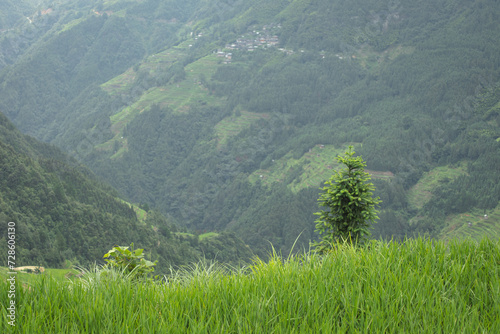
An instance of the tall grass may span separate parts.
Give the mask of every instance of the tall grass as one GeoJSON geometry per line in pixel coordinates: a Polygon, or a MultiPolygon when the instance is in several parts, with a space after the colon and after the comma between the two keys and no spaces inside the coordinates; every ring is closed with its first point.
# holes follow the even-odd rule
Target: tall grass
{"type": "Polygon", "coordinates": [[[267,263],[257,260],[251,266],[234,271],[214,264],[196,264],[184,270],[174,271],[161,282],[135,282],[115,276],[111,279],[96,279],[99,270],[90,271],[80,282],[62,283],[46,278],[37,281],[31,288],[18,290],[17,302],[17,326],[14,331],[6,323],[7,284],[2,282],[0,297],[2,302],[1,333],[40,333],[333,333],[337,332],[368,333],[500,333],[500,241],[456,241],[446,245],[441,242],[418,239],[399,243],[371,242],[361,249],[342,245],[325,257],[313,254],[288,257],[287,261],[275,256],[267,263]]]}

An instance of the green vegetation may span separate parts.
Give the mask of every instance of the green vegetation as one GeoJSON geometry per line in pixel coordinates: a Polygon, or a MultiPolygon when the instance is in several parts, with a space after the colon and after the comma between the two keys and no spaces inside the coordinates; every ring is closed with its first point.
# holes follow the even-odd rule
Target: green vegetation
{"type": "Polygon", "coordinates": [[[119,201],[127,205],[132,209],[133,209],[136,214],[137,218],[139,222],[145,223],[147,218],[147,211],[139,207],[138,205],[129,203],[122,199],[118,198],[118,202],[119,201]]]}
{"type": "MultiPolygon", "coordinates": [[[[117,226],[131,218],[146,239],[133,238],[114,239],[108,235],[87,240],[109,250],[110,245],[137,242],[154,256],[159,245],[175,244],[173,251],[163,251],[165,261],[182,262],[179,244],[189,245],[186,254],[200,254],[207,240],[214,256],[219,248],[218,237],[201,239],[175,234],[173,223],[187,231],[231,231],[263,257],[273,247],[287,253],[299,235],[296,250],[317,239],[314,229],[317,189],[337,167],[335,156],[351,143],[364,158],[376,188],[375,195],[383,199],[373,237],[398,240],[420,234],[445,239],[459,215],[480,212],[492,214],[500,200],[500,107],[500,44],[493,43],[500,34],[495,14],[500,11],[499,1],[426,0],[374,1],[275,0],[221,1],[176,0],[54,2],[52,13],[34,13],[33,2],[8,0],[0,5],[0,109],[24,132],[64,149],[119,191],[128,203],[144,203],[155,210],[133,212],[127,204],[105,200],[90,201],[82,207],[71,201],[65,205],[39,206],[35,198],[42,200],[58,189],[56,180],[41,192],[31,178],[19,196],[44,209],[22,215],[32,245],[44,245],[23,255],[32,260],[64,264],[62,259],[75,258],[89,249],[70,236],[100,231],[117,220],[105,214],[111,209],[127,215],[117,226]],[[51,218],[62,235],[59,245],[76,245],[74,252],[54,250],[51,218]],[[68,216],[78,220],[68,236],[61,229],[68,216]],[[158,209],[168,220],[151,217],[158,209]],[[101,230],[91,223],[103,220],[101,230]],[[92,205],[102,205],[97,215],[92,205]],[[156,239],[171,236],[171,241],[156,239]]],[[[92,197],[74,177],[61,186],[92,197]]],[[[492,220],[476,231],[495,231],[500,222],[492,220]]],[[[24,204],[16,198],[16,209],[24,204]]],[[[17,153],[25,148],[12,146],[17,153]]],[[[86,253],[85,262],[94,257],[86,253]]]]}
{"type": "Polygon", "coordinates": [[[294,153],[290,152],[279,159],[273,161],[267,169],[259,169],[252,173],[249,177],[250,182],[255,183],[259,178],[264,185],[271,186],[276,182],[282,182],[289,183],[285,180],[293,180],[293,182],[288,184],[289,189],[295,193],[302,189],[318,186],[332,174],[332,170],[338,166],[335,157],[342,152],[342,148],[336,148],[331,145],[324,145],[318,144],[313,147],[301,157],[298,159],[294,159],[294,153]]]}
{"type": "Polygon", "coordinates": [[[205,239],[208,238],[215,237],[219,235],[219,234],[214,232],[211,232],[207,233],[201,234],[198,236],[200,241],[205,239]]]}
{"type": "MultiPolygon", "coordinates": [[[[198,235],[198,240],[200,241],[204,239],[218,236],[219,234],[215,232],[207,232],[209,233],[205,233],[198,235]]],[[[195,234],[189,233],[177,232],[176,235],[180,236],[191,237],[195,238],[195,234]]]]}
{"type": "MultiPolygon", "coordinates": [[[[198,238],[181,238],[176,235],[177,227],[169,220],[146,205],[133,205],[119,198],[116,190],[101,182],[88,170],[78,165],[55,147],[37,142],[32,138],[22,135],[4,116],[0,114],[0,224],[0,242],[7,242],[7,222],[15,222],[16,236],[16,262],[21,266],[39,266],[57,268],[67,267],[68,261],[76,265],[84,266],[97,260],[111,247],[116,244],[128,244],[133,240],[146,250],[148,260],[157,261],[163,270],[192,262],[204,257],[236,264],[249,259],[254,255],[246,245],[233,234],[222,233],[214,235],[199,242],[198,238]]],[[[7,252],[0,256],[6,264],[7,252]]]]}
{"type": "Polygon", "coordinates": [[[0,6],[0,30],[12,28],[15,25],[16,21],[23,19],[27,22],[26,15],[28,13],[34,13],[36,9],[36,4],[29,0],[4,0],[0,6]]]}
{"type": "Polygon", "coordinates": [[[250,127],[256,121],[261,118],[268,118],[269,116],[265,114],[248,112],[249,111],[240,111],[238,115],[231,116],[223,119],[215,126],[215,133],[217,138],[218,144],[218,148],[228,144],[228,141],[233,137],[237,135],[242,131],[250,127]]]}
{"type": "Polygon", "coordinates": [[[500,227],[498,223],[500,216],[500,205],[496,209],[486,211],[488,212],[486,214],[484,210],[474,210],[470,212],[466,212],[459,214],[449,215],[446,220],[446,225],[441,232],[439,236],[441,239],[446,240],[468,238],[476,240],[481,240],[485,236],[492,238],[500,238],[500,227]]]}
{"type": "Polygon", "coordinates": [[[408,191],[408,204],[417,209],[422,209],[424,205],[432,199],[432,194],[438,186],[452,181],[456,179],[460,176],[466,175],[466,163],[461,163],[458,167],[444,166],[437,167],[423,174],[419,181],[408,191]]]}
{"type": "MultiPolygon", "coordinates": [[[[326,332],[499,332],[500,162],[500,48],[499,1],[432,0],[357,0],[248,0],[244,1],[152,0],[58,1],[49,3],[31,0],[5,0],[0,3],[0,111],[0,154],[0,244],[6,241],[6,222],[16,221],[16,261],[19,265],[53,267],[42,274],[18,273],[18,333],[115,332],[251,332],[261,333],[326,332]],[[319,186],[340,166],[335,158],[350,144],[364,157],[374,185],[373,196],[382,200],[371,237],[392,242],[370,240],[358,247],[336,243],[330,254],[301,254],[319,237],[314,224],[319,186]],[[156,265],[155,274],[165,275],[163,281],[124,280],[123,271],[93,263],[114,245],[129,245],[132,241],[144,251],[140,255],[156,265]],[[26,133],[63,149],[76,159],[15,130],[7,117],[26,133]],[[86,268],[81,279],[67,269],[72,265],[86,268]],[[285,261],[275,254],[291,254],[285,261]],[[431,240],[408,239],[424,235],[431,240]]],[[[7,283],[3,279],[0,283],[0,332],[10,332],[6,322],[7,283]]],[[[128,250],[118,247],[112,253],[120,258],[128,250]]],[[[367,232],[365,226],[351,232],[367,232]]]]}
{"type": "Polygon", "coordinates": [[[375,206],[380,202],[378,197],[374,199],[372,191],[376,188],[370,182],[370,175],[364,169],[366,165],[361,156],[354,157],[355,153],[351,145],[343,156],[338,156],[337,161],[342,165],[342,169],[336,171],[334,175],[326,182],[323,191],[318,200],[320,207],[327,208],[315,214],[320,217],[316,220],[316,230],[320,235],[321,240],[312,244],[316,251],[322,253],[332,251],[336,242],[346,242],[356,245],[364,243],[370,234],[369,230],[372,224],[379,220],[375,206]]]}
{"type": "Polygon", "coordinates": [[[121,272],[130,279],[139,279],[146,278],[148,274],[154,271],[154,267],[158,261],[152,262],[144,258],[144,249],[134,249],[134,245],[133,243],[128,247],[115,246],[103,256],[105,258],[106,264],[105,268],[113,268],[121,272]]]}
{"type": "MultiPolygon", "coordinates": [[[[70,269],[62,269],[46,268],[43,274],[40,275],[44,275],[49,276],[56,280],[61,282],[69,280],[76,280],[81,273],[81,272],[74,268],[70,269]]],[[[39,275],[35,275],[35,279],[39,279],[39,275]]],[[[33,274],[28,274],[31,275],[31,278],[33,282],[33,274]]],[[[22,277],[20,281],[23,281],[22,277]]],[[[28,283],[28,286],[30,286],[30,283],[28,283]]]]}
{"type": "Polygon", "coordinates": [[[110,117],[113,138],[104,143],[95,146],[97,150],[114,151],[112,159],[121,158],[123,153],[128,151],[127,139],[123,137],[125,128],[133,119],[153,105],[165,107],[177,112],[188,112],[193,105],[211,105],[216,106],[220,104],[220,99],[208,94],[207,88],[203,87],[200,77],[210,78],[217,66],[216,56],[209,55],[183,67],[179,64],[185,55],[184,46],[177,47],[150,57],[139,67],[138,74],[131,69],[100,86],[111,95],[135,93],[137,87],[147,88],[152,80],[157,82],[159,86],[148,89],[140,95],[137,101],[110,117]],[[120,143],[117,151],[114,143],[120,143]],[[176,74],[179,70],[183,75],[176,74]]]}
{"type": "MultiPolygon", "coordinates": [[[[254,247],[266,247],[257,240],[268,239],[280,250],[289,250],[298,234],[304,232],[300,244],[317,236],[305,226],[313,223],[314,204],[309,198],[316,187],[327,179],[337,166],[334,157],[351,142],[368,162],[368,170],[377,186],[376,195],[382,198],[380,228],[375,228],[378,239],[423,234],[439,237],[448,216],[462,210],[457,203],[465,201],[455,182],[478,180],[479,164],[475,176],[469,173],[467,162],[482,156],[496,156],[497,147],[488,142],[500,136],[495,130],[498,96],[492,87],[499,77],[494,62],[474,54],[472,45],[480,44],[494,54],[497,47],[486,40],[492,35],[485,22],[471,24],[477,12],[449,8],[445,11],[437,11],[434,3],[404,1],[384,11],[387,4],[367,2],[358,5],[317,1],[275,2],[275,7],[257,10],[254,1],[237,5],[225,14],[235,16],[220,23],[207,18],[212,9],[198,12],[208,14],[185,28],[177,46],[167,48],[137,64],[138,72],[145,71],[153,78],[161,77],[162,57],[169,53],[179,58],[165,60],[164,69],[187,76],[178,82],[154,83],[134,101],[135,115],[125,121],[127,131],[118,151],[112,155],[98,154],[88,159],[96,171],[137,202],[148,202],[193,230],[231,230],[244,237],[246,243],[254,247]],[[254,39],[265,34],[264,25],[278,37],[281,50],[272,47],[248,52],[243,48],[231,49],[238,39],[254,39]],[[284,197],[291,203],[306,203],[298,219],[271,197],[284,197]],[[461,166],[460,173],[436,178],[430,177],[448,166],[461,166]],[[468,96],[471,115],[452,114],[468,96]],[[495,68],[490,84],[478,83],[476,79],[485,76],[491,66],[495,68]],[[463,38],[448,32],[463,21],[461,33],[469,37],[463,38]],[[280,212],[264,229],[262,224],[272,212],[280,212]],[[199,88],[206,89],[200,98],[190,99],[189,91],[196,96],[199,88]],[[322,19],[327,12],[336,13],[337,20],[322,19]],[[440,212],[431,197],[449,208],[440,212]],[[376,15],[359,13],[359,6],[376,15]],[[228,54],[232,54],[230,63],[223,64],[228,54]],[[250,14],[256,16],[252,24],[247,20],[250,14]],[[478,139],[473,145],[466,140],[472,137],[478,139]],[[452,192],[443,191],[451,185],[456,189],[452,192]],[[381,28],[367,32],[366,27],[381,28]],[[214,55],[220,50],[225,58],[214,55]],[[192,86],[196,78],[202,84],[192,86]],[[182,115],[170,115],[181,109],[182,115]],[[173,102],[166,107],[166,98],[173,102]],[[117,161],[110,165],[109,157],[117,161]]],[[[494,170],[488,181],[480,178],[471,192],[484,199],[484,189],[494,182],[497,174],[494,170]]],[[[478,200],[468,208],[498,203],[498,187],[492,186],[488,191],[489,201],[478,200]]],[[[129,90],[140,87],[136,78],[127,82],[129,90]]],[[[132,110],[129,105],[113,115],[132,110]]],[[[108,140],[108,153],[114,147],[108,140]]],[[[490,9],[498,5],[488,1],[490,9]]]]}
{"type": "MultiPolygon", "coordinates": [[[[326,145],[318,144],[311,148],[298,159],[294,158],[296,155],[293,151],[286,154],[282,157],[271,162],[269,166],[265,169],[259,169],[249,175],[249,181],[253,184],[260,179],[263,185],[270,187],[275,183],[286,183],[288,187],[293,193],[297,193],[302,189],[317,187],[330,177],[333,171],[339,167],[336,157],[340,154],[344,152],[345,147],[335,147],[332,145],[326,145]]],[[[390,180],[394,175],[390,172],[368,171],[372,178],[386,180],[390,180]]],[[[360,144],[353,144],[356,148],[360,144]]]]}
{"type": "MultiPolygon", "coordinates": [[[[126,91],[131,88],[136,76],[135,71],[130,67],[128,70],[105,83],[101,84],[102,89],[111,95],[128,92],[126,91]]],[[[157,55],[160,56],[161,54],[157,55]]]]}
{"type": "MultiPolygon", "coordinates": [[[[364,248],[338,244],[334,251],[324,257],[316,254],[291,256],[286,261],[276,256],[267,263],[257,261],[249,267],[233,270],[213,264],[200,264],[172,272],[160,283],[133,282],[116,276],[111,280],[100,277],[97,272],[90,271],[79,281],[62,283],[48,278],[38,280],[28,287],[16,286],[17,333],[63,333],[74,332],[125,333],[134,331],[143,333],[166,332],[170,333],[233,332],[271,333],[394,332],[422,333],[497,332],[500,328],[500,282],[499,278],[500,242],[483,239],[480,243],[468,240],[447,243],[418,239],[401,243],[369,242],[364,248]]],[[[1,311],[0,330],[9,334],[14,329],[6,323],[7,282],[2,280],[0,284],[1,311]]]]}
{"type": "Polygon", "coordinates": [[[60,33],[62,33],[68,30],[69,30],[79,24],[83,22],[85,19],[86,18],[82,17],[78,19],[76,19],[66,24],[60,31],[60,33]]]}
{"type": "MultiPolygon", "coordinates": [[[[16,278],[17,282],[21,283],[24,288],[32,286],[42,278],[42,277],[51,278],[59,282],[66,282],[66,284],[68,280],[75,280],[80,273],[77,269],[64,269],[44,268],[43,273],[36,273],[35,270],[31,270],[31,273],[25,270],[21,271],[22,270],[17,271],[16,278]]],[[[8,273],[12,271],[6,267],[0,267],[0,279],[4,281],[11,276],[8,273]]]]}

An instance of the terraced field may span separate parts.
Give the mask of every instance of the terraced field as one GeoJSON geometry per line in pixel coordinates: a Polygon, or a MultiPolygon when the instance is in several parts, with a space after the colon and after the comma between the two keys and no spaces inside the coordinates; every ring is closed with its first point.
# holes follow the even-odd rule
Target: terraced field
{"type": "Polygon", "coordinates": [[[134,100],[136,101],[110,117],[111,129],[114,134],[114,138],[96,147],[96,149],[106,151],[117,150],[110,158],[119,158],[127,149],[127,140],[124,136],[123,132],[127,124],[140,114],[155,104],[169,108],[175,112],[187,112],[191,107],[205,105],[217,106],[222,103],[222,99],[210,94],[207,88],[202,85],[201,80],[202,75],[209,79],[215,72],[220,65],[216,55],[211,54],[185,66],[185,78],[178,82],[170,82],[163,86],[158,86],[142,91],[136,82],[137,72],[147,71],[152,79],[164,72],[168,72],[172,65],[185,57],[188,46],[187,42],[168,50],[151,56],[137,69],[130,69],[119,76],[109,81],[101,86],[107,93],[119,99],[134,100]],[[139,97],[134,96],[140,93],[139,97]]]}
{"type": "Polygon", "coordinates": [[[127,70],[127,71],[120,75],[101,85],[101,88],[109,94],[113,96],[122,93],[126,93],[131,88],[134,81],[136,77],[136,72],[131,68],[127,70]]]}
{"type": "Polygon", "coordinates": [[[215,127],[216,136],[217,138],[219,148],[220,147],[227,143],[227,140],[241,132],[244,129],[250,127],[250,125],[256,121],[261,118],[269,118],[268,114],[248,112],[249,111],[241,111],[241,115],[228,117],[219,122],[215,127]]]}
{"type": "MultiPolygon", "coordinates": [[[[337,162],[336,157],[343,154],[346,148],[341,146],[337,148],[331,145],[316,145],[307,152],[299,159],[294,159],[291,152],[280,159],[276,160],[269,169],[261,169],[256,171],[249,176],[250,182],[254,183],[260,179],[263,184],[270,186],[276,182],[282,182],[289,178],[295,180],[287,186],[294,192],[297,192],[304,188],[313,187],[319,188],[327,180],[341,167],[337,162]]],[[[371,171],[365,170],[370,174],[372,178],[389,179],[393,177],[392,173],[386,172],[371,171]]]]}
{"type": "MultiPolygon", "coordinates": [[[[198,235],[198,239],[201,241],[201,240],[210,238],[215,237],[217,237],[219,234],[215,232],[209,232],[207,233],[206,233],[198,235]]],[[[182,236],[195,237],[195,234],[190,233],[176,232],[177,233],[173,233],[178,236],[182,236]]]]}
{"type": "MultiPolygon", "coordinates": [[[[471,212],[447,216],[446,221],[446,226],[440,233],[438,238],[448,241],[455,238],[459,239],[468,238],[479,240],[486,235],[492,238],[500,238],[500,206],[493,210],[484,211],[478,209],[471,212]]],[[[424,175],[415,186],[411,188],[408,194],[408,201],[410,206],[415,209],[422,209],[424,205],[432,199],[434,190],[444,182],[449,182],[463,175],[467,175],[466,168],[466,162],[462,162],[459,166],[442,166],[433,169],[424,175]]],[[[409,223],[413,224],[420,220],[418,216],[409,223]]]]}
{"type": "Polygon", "coordinates": [[[476,210],[469,213],[465,213],[457,215],[452,215],[447,218],[447,227],[443,229],[439,238],[445,240],[471,238],[477,240],[481,240],[485,235],[492,239],[496,239],[500,238],[500,205],[494,210],[485,212],[480,210],[476,210]]]}
{"type": "Polygon", "coordinates": [[[446,166],[437,167],[423,175],[416,185],[411,188],[408,193],[408,201],[411,206],[416,209],[421,209],[432,197],[432,191],[443,182],[448,182],[455,179],[460,176],[467,174],[466,169],[466,164],[464,161],[462,164],[456,167],[446,166]]]}
{"type": "Polygon", "coordinates": [[[410,189],[408,195],[409,205],[416,209],[421,209],[432,197],[432,191],[443,182],[448,182],[466,174],[466,164],[464,161],[462,164],[456,167],[446,166],[437,167],[430,171],[424,174],[417,184],[410,189]]]}

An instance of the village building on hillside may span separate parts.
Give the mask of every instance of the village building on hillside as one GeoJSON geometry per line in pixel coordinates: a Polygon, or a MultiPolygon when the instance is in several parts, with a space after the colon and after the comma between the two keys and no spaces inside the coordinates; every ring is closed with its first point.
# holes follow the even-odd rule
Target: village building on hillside
{"type": "Polygon", "coordinates": [[[272,33],[281,28],[281,25],[271,24],[270,25],[266,25],[262,27],[263,32],[258,31],[254,30],[247,34],[242,36],[232,43],[226,45],[224,49],[235,50],[240,50],[253,51],[256,49],[261,48],[276,47],[279,43],[279,37],[275,34],[272,33]]]}

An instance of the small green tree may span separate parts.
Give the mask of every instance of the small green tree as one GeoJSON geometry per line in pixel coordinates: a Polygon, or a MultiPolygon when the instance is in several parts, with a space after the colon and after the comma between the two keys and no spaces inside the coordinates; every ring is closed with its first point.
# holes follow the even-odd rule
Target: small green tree
{"type": "Polygon", "coordinates": [[[124,274],[131,278],[139,278],[146,277],[149,272],[153,272],[157,261],[152,262],[145,259],[143,253],[144,249],[139,249],[133,250],[135,244],[131,243],[130,247],[125,247],[115,246],[103,256],[107,264],[106,266],[121,270],[124,274]]]}
{"type": "Polygon", "coordinates": [[[316,221],[316,231],[320,233],[321,240],[312,244],[318,252],[324,252],[330,250],[336,241],[341,241],[350,242],[356,244],[364,242],[366,238],[370,235],[369,228],[378,218],[375,206],[380,202],[379,198],[373,198],[374,184],[367,182],[371,179],[369,174],[363,170],[366,165],[361,156],[354,157],[355,152],[350,145],[344,156],[338,156],[337,160],[346,167],[337,172],[326,182],[323,188],[323,192],[318,200],[320,207],[324,207],[329,208],[314,214],[320,216],[316,221]]]}

